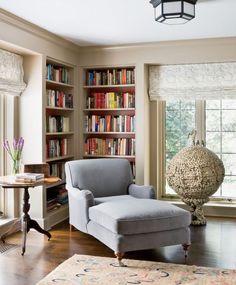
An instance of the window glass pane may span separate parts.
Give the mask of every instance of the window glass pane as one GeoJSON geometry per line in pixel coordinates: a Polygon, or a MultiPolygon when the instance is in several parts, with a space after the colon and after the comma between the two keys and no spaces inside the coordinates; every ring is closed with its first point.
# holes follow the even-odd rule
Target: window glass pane
{"type": "Polygon", "coordinates": [[[195,102],[193,101],[180,101],[180,105],[182,110],[195,110],[195,102]]]}
{"type": "Polygon", "coordinates": [[[180,108],[180,101],[166,101],[166,110],[169,110],[167,111],[172,110],[179,110],[180,108]]]}
{"type": "Polygon", "coordinates": [[[236,100],[222,100],[222,109],[235,109],[236,111],[236,100]]]}
{"type": "Polygon", "coordinates": [[[206,131],[220,131],[220,120],[221,112],[218,110],[207,110],[206,121],[206,131]]]}
{"type": "Polygon", "coordinates": [[[229,132],[231,133],[222,132],[222,152],[225,153],[235,153],[236,151],[236,132],[229,132]]]}
{"type": "Polygon", "coordinates": [[[180,144],[179,131],[175,131],[177,132],[167,132],[166,135],[166,153],[168,154],[169,152],[176,153],[180,150],[180,144]]]}
{"type": "Polygon", "coordinates": [[[180,126],[180,112],[176,110],[175,111],[171,110],[166,113],[166,130],[169,131],[174,131],[178,128],[179,130],[180,126]]]}
{"type": "Polygon", "coordinates": [[[225,170],[226,175],[223,182],[221,186],[213,196],[218,197],[226,198],[227,197],[236,198],[236,146],[236,100],[218,100],[214,101],[206,101],[206,114],[205,112],[206,120],[206,144],[208,148],[217,153],[217,154],[222,160],[224,164],[225,170]],[[217,117],[215,114],[218,112],[217,117]]]}
{"type": "MultiPolygon", "coordinates": [[[[236,154],[222,154],[222,159],[225,169],[225,174],[228,175],[236,175],[236,154]]],[[[236,153],[236,150],[235,151],[236,153]]],[[[236,187],[235,188],[236,190],[236,187]]]]}
{"type": "Polygon", "coordinates": [[[166,193],[172,195],[177,195],[177,193],[169,186],[167,180],[166,183],[166,193]]]}
{"type": "Polygon", "coordinates": [[[236,110],[223,110],[222,113],[222,130],[225,131],[236,131],[236,110]]]}
{"type": "Polygon", "coordinates": [[[207,132],[206,135],[206,147],[216,153],[220,153],[221,149],[221,136],[220,132],[207,132]]]}
{"type": "MultiPolygon", "coordinates": [[[[173,158],[173,156],[177,153],[184,147],[188,146],[188,135],[195,127],[195,101],[167,101],[166,104],[166,116],[165,120],[166,122],[165,132],[166,136],[166,144],[165,148],[166,152],[166,167],[169,161],[173,158]]],[[[165,190],[167,194],[176,194],[168,185],[166,182],[166,188],[165,190]]]]}
{"type": "Polygon", "coordinates": [[[236,177],[234,176],[225,176],[224,181],[222,185],[222,196],[225,197],[236,198],[236,177]]]}
{"type": "Polygon", "coordinates": [[[207,100],[206,103],[206,110],[211,109],[220,109],[220,100],[207,100]]]}
{"type": "Polygon", "coordinates": [[[195,110],[181,110],[180,123],[181,133],[184,135],[186,133],[185,137],[187,138],[188,137],[188,133],[192,131],[193,128],[195,128],[195,110]]]}

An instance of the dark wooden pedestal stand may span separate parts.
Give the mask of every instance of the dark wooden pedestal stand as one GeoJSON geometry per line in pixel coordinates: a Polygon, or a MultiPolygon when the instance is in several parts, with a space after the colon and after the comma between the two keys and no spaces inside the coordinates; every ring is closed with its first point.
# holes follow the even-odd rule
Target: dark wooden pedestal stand
{"type": "MultiPolygon", "coordinates": [[[[26,240],[27,234],[31,228],[32,228],[41,233],[46,235],[48,238],[49,241],[51,237],[51,234],[47,231],[41,228],[38,223],[34,220],[31,219],[29,214],[28,214],[30,207],[29,201],[30,197],[28,189],[31,187],[33,188],[37,186],[40,186],[46,184],[44,180],[30,183],[22,183],[14,182],[12,177],[10,176],[3,176],[5,177],[0,177],[0,186],[4,189],[15,188],[17,189],[22,188],[24,189],[23,204],[22,228],[23,233],[22,246],[22,254],[23,256],[26,250],[26,240]]],[[[13,232],[12,231],[11,227],[6,233],[1,236],[1,240],[5,243],[5,239],[8,234],[8,233],[13,232]]]]}

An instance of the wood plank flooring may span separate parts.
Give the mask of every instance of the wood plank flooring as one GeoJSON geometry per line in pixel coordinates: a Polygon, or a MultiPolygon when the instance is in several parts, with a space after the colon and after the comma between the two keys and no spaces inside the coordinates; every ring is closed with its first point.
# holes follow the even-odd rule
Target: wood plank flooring
{"type": "MultiPolygon", "coordinates": [[[[50,232],[53,236],[50,242],[47,238],[35,231],[29,231],[27,238],[27,244],[25,256],[21,257],[21,233],[17,233],[6,239],[6,244],[12,244],[18,246],[0,254],[0,285],[31,285],[35,284],[62,262],[74,254],[83,254],[113,257],[113,252],[108,248],[94,238],[90,236],[77,231],[70,232],[68,222],[65,222],[53,228],[50,232]]],[[[191,227],[192,241],[192,245],[190,249],[187,264],[192,265],[227,268],[232,269],[236,269],[236,219],[208,218],[207,226],[191,227]]],[[[172,246],[158,249],[126,253],[125,258],[138,259],[182,264],[184,261],[184,254],[181,246],[172,246]]]]}

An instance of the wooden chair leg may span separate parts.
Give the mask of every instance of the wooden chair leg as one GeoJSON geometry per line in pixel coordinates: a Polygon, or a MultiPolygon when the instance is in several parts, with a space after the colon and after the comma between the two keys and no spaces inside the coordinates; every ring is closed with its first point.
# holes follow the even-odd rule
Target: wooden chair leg
{"type": "Polygon", "coordinates": [[[119,266],[122,267],[126,267],[126,266],[122,261],[122,259],[124,255],[124,253],[118,252],[114,252],[115,255],[118,261],[119,266]]]}
{"type": "Polygon", "coordinates": [[[74,226],[70,224],[70,231],[71,233],[74,229],[74,226]]]}

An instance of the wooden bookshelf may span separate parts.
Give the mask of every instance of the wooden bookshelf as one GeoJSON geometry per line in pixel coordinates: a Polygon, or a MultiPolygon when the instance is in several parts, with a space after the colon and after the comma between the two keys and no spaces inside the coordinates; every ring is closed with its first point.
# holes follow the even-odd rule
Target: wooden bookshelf
{"type": "Polygon", "coordinates": [[[135,126],[135,67],[131,66],[126,67],[117,67],[85,68],[83,72],[84,78],[84,83],[83,87],[84,93],[84,130],[83,134],[84,138],[84,158],[125,158],[130,161],[135,178],[135,139],[136,135],[135,126]]]}
{"type": "MultiPolygon", "coordinates": [[[[64,166],[65,162],[74,158],[75,152],[74,117],[74,78],[75,68],[73,65],[65,63],[55,59],[49,58],[46,59],[45,82],[45,149],[44,153],[45,161],[50,165],[50,175],[60,177],[61,181],[52,185],[51,187],[45,187],[45,213],[46,227],[48,228],[65,219],[68,217],[68,203],[66,200],[65,204],[61,204],[56,200],[65,185],[65,175],[64,166]]],[[[62,194],[66,197],[66,192],[62,194]]]]}

